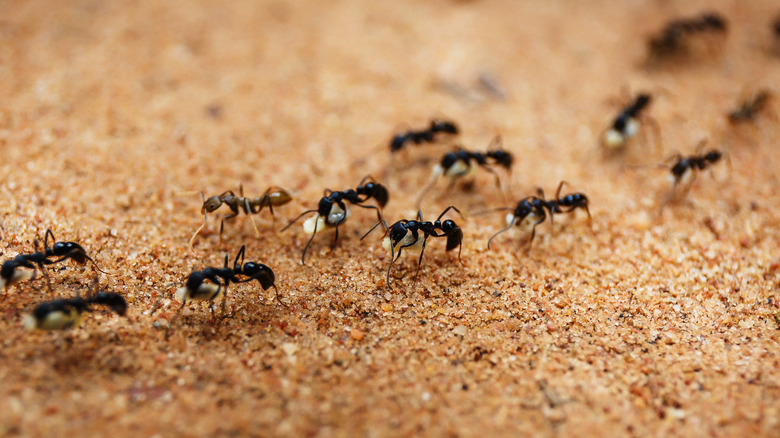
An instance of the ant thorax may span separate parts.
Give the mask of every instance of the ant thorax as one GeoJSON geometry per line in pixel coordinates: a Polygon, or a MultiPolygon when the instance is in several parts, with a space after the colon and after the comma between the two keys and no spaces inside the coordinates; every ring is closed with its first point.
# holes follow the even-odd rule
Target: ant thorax
{"type": "Polygon", "coordinates": [[[349,209],[343,209],[334,203],[331,207],[327,217],[320,216],[319,214],[309,218],[303,224],[304,232],[308,234],[314,234],[316,229],[317,232],[336,227],[346,221],[350,214],[349,209]]]}
{"type": "Polygon", "coordinates": [[[194,292],[186,287],[181,287],[176,291],[175,296],[179,301],[184,302],[185,300],[204,301],[208,301],[216,298],[223,293],[221,289],[218,295],[214,295],[220,287],[212,283],[202,282],[194,292]]]}
{"type": "Polygon", "coordinates": [[[622,131],[615,128],[611,128],[605,133],[604,140],[605,144],[610,147],[615,148],[623,146],[626,141],[638,133],[640,126],[639,121],[633,117],[628,117],[622,130],[622,131]]]}
{"type": "MultiPolygon", "coordinates": [[[[393,254],[398,254],[402,246],[406,250],[418,252],[422,251],[422,246],[424,239],[419,237],[416,239],[408,229],[406,234],[401,240],[396,243],[392,249],[393,254]]],[[[384,239],[382,244],[384,249],[387,251],[391,251],[392,240],[390,236],[386,236],[384,239]]]]}

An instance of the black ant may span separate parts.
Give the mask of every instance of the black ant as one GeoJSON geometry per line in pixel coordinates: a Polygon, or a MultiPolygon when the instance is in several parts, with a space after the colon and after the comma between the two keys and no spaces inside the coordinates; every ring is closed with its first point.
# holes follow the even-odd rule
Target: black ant
{"type": "Polygon", "coordinates": [[[121,316],[125,315],[127,308],[127,302],[121,295],[111,292],[98,292],[98,282],[96,276],[94,284],[94,292],[86,298],[76,297],[65,299],[59,299],[39,304],[31,314],[25,316],[24,325],[28,330],[61,330],[78,326],[81,322],[85,313],[92,311],[91,305],[106,305],[113,311],[121,316]]]}
{"type": "Polygon", "coordinates": [[[756,115],[758,113],[766,107],[770,97],[770,93],[766,90],[762,90],[751,99],[742,103],[739,108],[729,113],[728,117],[730,123],[735,124],[752,120],[756,115]]]}
{"type": "Polygon", "coordinates": [[[430,123],[430,127],[426,130],[419,130],[417,131],[411,130],[395,135],[390,143],[390,149],[392,153],[400,151],[408,143],[413,143],[418,145],[425,142],[431,143],[435,141],[435,138],[439,133],[456,135],[460,132],[457,126],[454,122],[436,119],[433,119],[430,123]]]}
{"type": "Polygon", "coordinates": [[[89,261],[99,271],[104,273],[88,255],[82,246],[75,242],[57,242],[51,229],[46,229],[43,251],[38,251],[38,240],[34,242],[36,252],[29,254],[20,254],[10,260],[4,261],[0,270],[0,287],[4,288],[23,281],[35,279],[36,271],[40,270],[46,278],[48,289],[51,290],[48,275],[44,269],[44,265],[52,265],[70,259],[82,265],[89,261]],[[47,245],[50,236],[53,242],[52,248],[47,245]],[[19,269],[25,268],[30,270],[19,269]]]}
{"type": "MultiPolygon", "coordinates": [[[[640,131],[640,119],[642,111],[648,106],[651,101],[651,95],[643,93],[638,95],[634,102],[623,109],[613,122],[610,128],[605,133],[603,139],[603,143],[608,150],[618,150],[623,148],[629,139],[635,136],[640,131]]],[[[659,136],[659,129],[655,122],[648,118],[654,128],[657,140],[659,136]]]]}
{"type": "Polygon", "coordinates": [[[346,202],[364,208],[376,210],[378,219],[382,221],[381,210],[388,203],[389,195],[386,187],[376,181],[370,176],[366,176],[355,190],[350,189],[343,191],[332,191],[326,188],[325,195],[320,200],[317,209],[308,210],[302,213],[281,230],[284,231],[305,215],[312,213],[317,213],[305,221],[303,225],[304,232],[311,235],[302,252],[302,263],[305,264],[305,256],[308,248],[318,231],[328,229],[336,229],[333,244],[334,248],[338,239],[338,227],[347,220],[349,213],[346,202]],[[373,197],[378,205],[362,205],[373,197]]]}
{"type": "Polygon", "coordinates": [[[531,234],[528,245],[529,251],[535,236],[535,228],[545,220],[549,214],[551,224],[554,225],[554,214],[559,213],[569,213],[579,208],[585,210],[591,220],[587,196],[582,193],[572,193],[561,197],[560,192],[566,181],[561,181],[556,191],[555,199],[546,200],[542,188],[538,189],[538,196],[531,196],[521,199],[514,209],[506,207],[495,209],[499,211],[511,211],[506,217],[507,226],[490,237],[487,245],[489,250],[493,238],[515,226],[526,227],[531,226],[531,234]]]}
{"type": "Polygon", "coordinates": [[[213,300],[222,294],[222,310],[224,315],[227,289],[231,283],[245,283],[257,279],[264,291],[272,287],[276,290],[276,299],[284,305],[279,296],[279,292],[275,285],[275,277],[273,272],[268,266],[258,263],[250,262],[244,263],[245,245],[243,245],[236,256],[233,267],[228,266],[229,259],[226,253],[223,268],[208,267],[200,271],[194,271],[188,277],[184,286],[178,289],[174,295],[182,302],[179,312],[183,308],[188,300],[206,301],[210,303],[210,309],[213,314],[213,300]]]}
{"type": "Polygon", "coordinates": [[[385,225],[387,237],[383,240],[383,247],[391,253],[391,262],[387,272],[387,286],[391,291],[390,274],[393,264],[400,256],[403,249],[419,250],[420,254],[417,269],[415,276],[415,282],[419,273],[426,242],[429,237],[447,237],[446,251],[450,251],[457,247],[459,248],[458,257],[462,264],[461,255],[463,233],[461,229],[454,221],[449,219],[442,222],[441,218],[451,209],[461,214],[455,206],[448,206],[434,222],[423,221],[422,212],[418,210],[417,220],[401,220],[388,227],[382,219],[364,235],[361,240],[367,236],[380,224],[385,225]]]}
{"type": "MultiPolygon", "coordinates": [[[[257,228],[253,215],[261,212],[264,207],[268,207],[273,218],[275,219],[273,208],[289,203],[293,197],[285,190],[279,187],[273,186],[268,188],[260,197],[251,198],[243,196],[243,185],[239,186],[239,196],[236,196],[234,192],[229,190],[217,196],[213,196],[204,200],[201,210],[204,215],[204,222],[196,231],[191,238],[189,242],[190,249],[193,251],[193,243],[195,238],[202,229],[207,224],[207,214],[216,210],[223,204],[227,205],[231,209],[231,214],[226,216],[221,219],[219,236],[221,238],[224,226],[224,221],[238,216],[240,210],[250,216],[257,236],[260,234],[257,228]]],[[[202,199],[205,196],[201,192],[202,199]]]]}
{"type": "Polygon", "coordinates": [[[689,51],[689,37],[696,34],[703,35],[708,34],[719,35],[724,35],[727,31],[727,24],[725,19],[716,13],[709,12],[697,17],[674,20],[668,23],[660,34],[650,39],[649,46],[651,57],[658,59],[671,58],[669,57],[681,55],[689,51]]]}
{"type": "MultiPolygon", "coordinates": [[[[675,192],[676,187],[682,182],[687,182],[686,186],[681,197],[684,197],[690,189],[695,179],[697,171],[704,170],[718,162],[724,157],[724,153],[714,149],[705,153],[692,155],[687,157],[677,154],[672,157],[676,161],[670,169],[673,187],[671,192],[664,201],[661,206],[661,210],[672,198],[675,192]]],[[[701,150],[706,143],[706,140],[702,140],[696,149],[701,150]]]]}
{"type": "Polygon", "coordinates": [[[491,149],[484,153],[468,151],[464,149],[460,148],[443,156],[439,164],[434,167],[432,179],[429,183],[422,191],[417,200],[417,206],[419,207],[423,198],[429,189],[435,184],[439,177],[444,176],[450,178],[449,191],[458,179],[472,175],[475,171],[477,166],[481,167],[495,176],[497,186],[501,188],[500,180],[499,176],[491,166],[497,166],[504,167],[510,173],[513,161],[513,157],[511,153],[506,151],[501,148],[501,137],[497,136],[490,143],[491,146],[495,145],[497,149],[491,149]]]}

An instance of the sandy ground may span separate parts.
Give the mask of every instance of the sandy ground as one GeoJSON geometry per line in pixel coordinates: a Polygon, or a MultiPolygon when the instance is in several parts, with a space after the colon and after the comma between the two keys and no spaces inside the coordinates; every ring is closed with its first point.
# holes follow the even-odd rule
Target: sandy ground
{"type": "MultiPolygon", "coordinates": [[[[738,436],[780,436],[780,308],[778,100],[749,123],[732,127],[724,115],[752,92],[778,86],[780,58],[772,55],[769,23],[780,11],[773,1],[569,1],[523,2],[505,1],[164,2],[6,1],[0,19],[0,217],[3,259],[29,251],[50,227],[59,239],[79,242],[109,275],[101,275],[102,288],[124,294],[131,306],[126,318],[97,311],[78,329],[56,333],[23,331],[21,316],[49,296],[42,278],[8,289],[0,298],[0,436],[116,435],[121,436],[411,436],[738,436]],[[422,207],[428,220],[452,203],[467,217],[451,216],[464,230],[462,264],[432,237],[416,284],[413,255],[397,262],[392,293],[383,280],[390,259],[377,232],[359,241],[375,219],[371,210],[354,209],[333,250],[329,234],[315,238],[304,267],[299,260],[307,237],[299,225],[275,232],[296,215],[315,206],[324,189],[353,189],[367,173],[389,186],[390,201],[383,214],[391,221],[415,216],[415,199],[430,177],[429,165],[456,142],[480,151],[498,134],[516,158],[507,201],[484,170],[469,185],[448,192],[442,181],[427,195],[422,207]],[[227,318],[213,318],[204,305],[189,304],[165,340],[165,328],[180,306],[171,296],[191,271],[220,264],[245,244],[247,257],[274,269],[285,307],[255,284],[230,287],[227,318]],[[486,240],[503,225],[503,214],[473,214],[511,204],[543,187],[549,196],[563,179],[590,198],[592,224],[581,211],[540,225],[531,252],[526,251],[527,233],[515,228],[496,238],[488,251],[486,240]],[[671,19],[713,9],[729,19],[728,37],[696,48],[685,60],[650,69],[645,64],[648,37],[671,19]],[[275,184],[291,191],[296,201],[278,208],[275,225],[266,211],[258,216],[259,238],[244,215],[226,224],[221,241],[215,214],[190,253],[187,241],[202,221],[200,193],[217,194],[241,185],[252,196],[275,184]],[[641,90],[654,95],[647,112],[661,129],[663,144],[638,136],[621,155],[604,159],[597,140],[612,118],[641,90]],[[730,157],[698,176],[687,197],[657,213],[671,186],[662,162],[676,151],[691,155],[701,138],[730,157]],[[432,116],[456,120],[463,134],[437,145],[412,147],[390,162],[387,144],[395,131],[425,126],[432,116]]],[[[85,293],[95,271],[69,262],[49,271],[57,297],[85,293]]]]}

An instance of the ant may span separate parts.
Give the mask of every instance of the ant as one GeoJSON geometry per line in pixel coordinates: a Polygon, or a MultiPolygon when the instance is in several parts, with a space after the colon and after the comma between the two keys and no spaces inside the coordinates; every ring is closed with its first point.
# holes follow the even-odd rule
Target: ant
{"type": "Polygon", "coordinates": [[[760,111],[766,107],[770,97],[770,93],[766,90],[762,90],[751,99],[742,103],[740,107],[728,114],[729,121],[731,124],[735,124],[752,120],[760,111]]]}
{"type": "Polygon", "coordinates": [[[725,19],[716,13],[710,12],[705,13],[698,17],[674,20],[668,23],[660,34],[650,39],[649,44],[649,48],[651,56],[657,59],[662,59],[684,54],[689,51],[690,47],[687,38],[695,34],[703,35],[710,34],[716,35],[720,34],[725,35],[727,28],[727,24],[725,19]]]}
{"type": "Polygon", "coordinates": [[[388,203],[389,196],[387,188],[374,180],[371,176],[365,176],[355,190],[350,189],[343,191],[333,191],[326,188],[325,195],[319,200],[318,208],[304,211],[281,230],[284,231],[305,215],[313,212],[317,214],[309,218],[303,224],[304,232],[311,235],[302,252],[301,262],[305,265],[305,255],[318,230],[335,228],[335,235],[332,247],[336,245],[338,238],[338,227],[346,221],[350,214],[345,201],[360,207],[376,210],[379,221],[382,221],[381,210],[388,203]],[[362,205],[373,197],[378,205],[362,205]]]}
{"type": "Polygon", "coordinates": [[[424,142],[433,143],[435,140],[436,135],[442,133],[456,135],[459,133],[459,129],[454,122],[436,119],[430,121],[430,128],[416,131],[411,130],[401,133],[395,135],[390,143],[390,148],[392,154],[402,150],[407,143],[413,143],[418,145],[424,142]]]}
{"type": "Polygon", "coordinates": [[[39,304],[31,314],[24,316],[24,326],[29,330],[62,330],[77,326],[83,321],[83,314],[92,311],[91,305],[105,305],[120,316],[124,316],[127,310],[127,302],[121,295],[111,292],[97,292],[98,288],[97,276],[95,277],[93,293],[86,298],[76,297],[65,299],[59,299],[39,304]]]}
{"type": "Polygon", "coordinates": [[[442,222],[441,219],[449,210],[453,210],[462,215],[459,209],[453,206],[448,206],[434,222],[423,221],[422,212],[418,210],[417,220],[401,220],[388,227],[386,223],[382,220],[372,227],[361,239],[365,238],[380,224],[385,225],[387,237],[383,240],[383,247],[391,252],[391,262],[387,272],[387,286],[391,291],[390,274],[393,264],[400,256],[403,249],[416,250],[420,252],[417,269],[415,276],[415,282],[419,273],[426,242],[429,237],[447,237],[446,251],[450,251],[458,247],[458,259],[462,263],[461,256],[463,233],[461,229],[454,221],[449,219],[442,222]]]}
{"type": "Polygon", "coordinates": [[[51,229],[46,229],[43,252],[38,250],[38,241],[34,241],[35,252],[30,254],[19,254],[15,258],[5,261],[0,268],[0,287],[4,288],[23,281],[35,279],[36,271],[40,270],[46,278],[48,288],[51,292],[48,275],[44,269],[44,265],[52,265],[70,259],[82,265],[89,261],[99,271],[104,273],[88,255],[83,247],[75,242],[57,242],[51,229]],[[50,236],[53,243],[50,248],[47,243],[50,236]],[[26,268],[32,271],[24,270],[19,268],[26,268]]]}
{"type": "MultiPolygon", "coordinates": [[[[687,183],[681,197],[684,197],[690,189],[695,179],[697,171],[704,170],[718,162],[724,157],[724,153],[714,149],[702,154],[697,154],[685,157],[680,154],[675,154],[672,159],[677,160],[670,169],[673,186],[672,190],[662,204],[661,211],[672,198],[676,188],[681,182],[686,181],[687,183]]],[[[699,143],[697,150],[701,150],[707,142],[706,138],[699,143]]]]}
{"type": "Polygon", "coordinates": [[[481,167],[495,176],[497,186],[501,188],[500,180],[499,176],[491,166],[497,166],[504,167],[510,173],[513,161],[513,157],[511,153],[501,149],[502,141],[500,136],[496,136],[491,142],[489,147],[495,145],[496,149],[490,149],[485,153],[473,152],[460,148],[443,156],[439,164],[434,167],[432,180],[429,183],[422,191],[417,200],[418,209],[427,191],[435,184],[439,177],[444,176],[450,178],[450,183],[448,189],[449,191],[457,180],[464,177],[472,175],[476,170],[476,165],[481,167]]]}
{"type": "MultiPolygon", "coordinates": [[[[230,190],[226,191],[219,195],[210,197],[204,200],[201,210],[204,215],[204,222],[196,231],[191,238],[189,242],[190,249],[194,252],[193,245],[194,239],[207,223],[207,214],[216,210],[224,203],[230,208],[232,214],[225,216],[221,219],[219,236],[221,240],[225,220],[235,218],[239,213],[240,208],[245,214],[250,216],[257,236],[260,234],[253,216],[252,215],[260,213],[264,207],[268,207],[272,216],[275,221],[275,216],[273,210],[274,206],[281,206],[288,203],[292,200],[292,196],[285,190],[279,187],[273,186],[268,188],[260,197],[251,198],[243,196],[243,186],[239,185],[239,196],[236,196],[234,192],[230,190]]],[[[204,198],[203,191],[200,196],[204,198]]]]}
{"type": "Polygon", "coordinates": [[[572,193],[561,197],[560,192],[566,181],[561,181],[556,191],[555,199],[546,200],[542,189],[538,188],[537,192],[539,196],[531,196],[521,199],[514,209],[507,207],[495,209],[499,211],[506,210],[512,212],[506,215],[507,226],[490,237],[487,245],[489,250],[492,240],[496,237],[516,225],[526,227],[530,224],[532,228],[528,246],[529,251],[535,236],[535,228],[545,220],[549,214],[551,225],[554,225],[554,213],[569,213],[579,208],[585,210],[590,221],[592,219],[589,209],[587,196],[582,193],[572,193]],[[568,208],[564,211],[561,207],[568,208]]]}
{"type": "Polygon", "coordinates": [[[184,286],[178,289],[174,295],[182,302],[179,313],[183,308],[188,300],[206,301],[210,303],[210,309],[213,315],[213,300],[222,294],[222,310],[224,315],[227,289],[231,283],[246,283],[256,279],[264,290],[274,287],[276,294],[276,299],[284,305],[280,298],[278,289],[275,285],[275,277],[273,272],[268,266],[258,263],[250,262],[244,263],[245,245],[242,245],[234,261],[233,267],[228,267],[229,255],[225,255],[223,268],[208,267],[200,271],[195,271],[189,274],[184,286]]]}
{"type": "MultiPolygon", "coordinates": [[[[623,148],[629,139],[633,137],[639,132],[640,126],[640,119],[642,111],[648,106],[651,101],[651,95],[644,93],[637,96],[634,102],[624,108],[614,120],[611,126],[605,133],[603,137],[603,144],[609,150],[617,151],[623,148]]],[[[660,131],[657,124],[652,119],[647,118],[648,122],[652,122],[652,124],[656,138],[660,137],[660,131]]]]}

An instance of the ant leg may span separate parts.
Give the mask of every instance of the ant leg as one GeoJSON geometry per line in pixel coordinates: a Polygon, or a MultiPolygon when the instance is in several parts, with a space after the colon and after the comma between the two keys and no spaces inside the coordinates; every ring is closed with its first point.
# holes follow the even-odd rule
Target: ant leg
{"type": "Polygon", "coordinates": [[[442,217],[451,209],[456,211],[461,217],[465,219],[463,216],[463,215],[459,209],[452,205],[450,205],[442,212],[436,220],[437,221],[441,220],[442,217]]]}
{"type": "Polygon", "coordinates": [[[361,237],[361,241],[366,237],[380,224],[384,226],[386,230],[386,235],[389,231],[389,229],[384,219],[382,219],[376,223],[372,228],[361,237]]]}
{"type": "Polygon", "coordinates": [[[500,230],[491,236],[488,241],[487,248],[490,249],[490,247],[492,240],[500,234],[512,228],[517,222],[518,218],[514,215],[510,223],[504,228],[500,230]]]}
{"type": "MultiPolygon", "coordinates": [[[[242,245],[239,251],[236,256],[235,260],[234,261],[234,268],[233,266],[234,271],[238,269],[239,267],[243,265],[244,258],[245,252],[245,245],[242,245]],[[241,260],[241,264],[238,263],[239,259],[241,260]]],[[[226,260],[226,267],[227,265],[227,258],[226,260]]]]}
{"type": "Polygon", "coordinates": [[[428,235],[426,235],[423,240],[423,242],[419,258],[418,259],[418,264],[413,283],[413,287],[416,284],[418,277],[419,272],[421,267],[421,263],[423,258],[424,250],[426,246],[428,235]]]}
{"type": "Polygon", "coordinates": [[[338,224],[335,228],[334,240],[331,246],[331,250],[335,249],[335,248],[337,244],[339,227],[338,224]]]}
{"type": "Polygon", "coordinates": [[[370,205],[354,204],[352,205],[356,205],[359,207],[368,209],[372,209],[376,210],[378,219],[380,221],[382,220],[381,211],[377,206],[370,205]]]}
{"type": "Polygon", "coordinates": [[[317,212],[316,208],[311,210],[308,210],[302,213],[294,219],[287,224],[289,225],[287,225],[280,230],[282,232],[289,228],[291,226],[296,222],[303,216],[312,212],[317,212]]]}
{"type": "Polygon", "coordinates": [[[279,291],[277,287],[274,285],[276,300],[285,307],[289,307],[287,304],[282,301],[279,295],[279,291]]]}
{"type": "Polygon", "coordinates": [[[301,260],[303,265],[305,265],[305,255],[309,246],[314,238],[317,232],[318,222],[320,221],[316,220],[315,219],[315,224],[314,229],[312,235],[305,246],[302,252],[302,256],[301,260]]]}
{"type": "Polygon", "coordinates": [[[224,221],[235,217],[238,216],[238,210],[236,209],[233,213],[229,215],[222,218],[221,221],[219,236],[219,240],[221,241],[222,236],[224,227],[224,221]]]}
{"type": "Polygon", "coordinates": [[[531,236],[528,245],[527,252],[530,252],[535,235],[535,230],[538,225],[542,222],[543,222],[545,218],[543,218],[533,224],[531,236]]]}
{"type": "Polygon", "coordinates": [[[48,248],[48,239],[50,235],[52,239],[53,244],[54,243],[56,242],[56,237],[55,239],[53,232],[50,230],[52,229],[47,229],[45,235],[44,244],[44,248],[48,248]]]}
{"type": "Polygon", "coordinates": [[[256,234],[256,237],[260,237],[260,234],[254,217],[254,213],[252,208],[249,203],[249,200],[246,198],[244,198],[244,205],[243,205],[245,213],[249,216],[252,222],[253,227],[256,234]]]}
{"type": "Polygon", "coordinates": [[[388,268],[387,273],[386,282],[387,280],[387,285],[390,291],[392,291],[393,290],[390,282],[390,274],[394,261],[398,259],[400,256],[402,251],[402,247],[399,247],[399,251],[397,255],[394,254],[394,246],[392,246],[392,241],[391,243],[391,262],[388,268]]]}
{"type": "Polygon", "coordinates": [[[433,175],[430,181],[423,189],[417,199],[415,204],[417,209],[419,210],[422,201],[427,192],[434,186],[439,177],[443,174],[444,170],[439,164],[434,169],[433,175]]]}
{"type": "Polygon", "coordinates": [[[165,337],[166,340],[168,340],[171,328],[174,322],[176,322],[180,316],[186,303],[186,299],[182,299],[182,303],[177,312],[171,320],[166,328],[165,337]]]}

